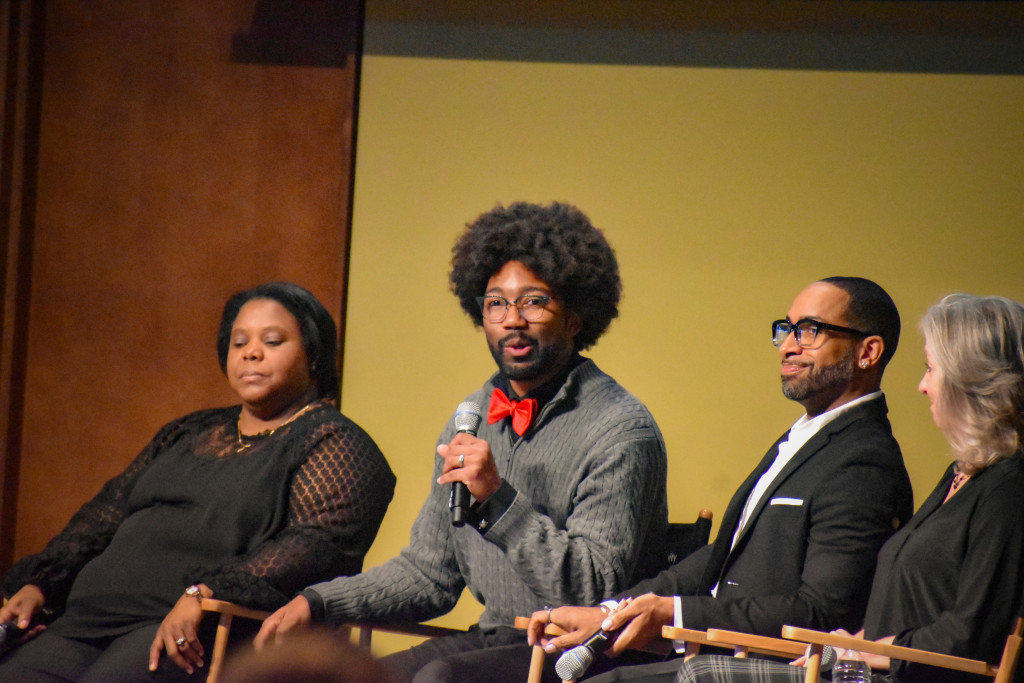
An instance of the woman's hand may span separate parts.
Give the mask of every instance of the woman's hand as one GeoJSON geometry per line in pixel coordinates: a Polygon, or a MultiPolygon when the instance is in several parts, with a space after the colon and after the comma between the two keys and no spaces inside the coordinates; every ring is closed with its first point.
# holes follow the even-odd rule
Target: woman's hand
{"type": "MultiPolygon", "coordinates": [[[[149,669],[154,672],[158,667],[161,652],[166,651],[168,657],[180,668],[191,674],[198,668],[204,667],[204,649],[198,638],[198,629],[203,615],[200,600],[193,596],[183,594],[162,622],[150,647],[149,660],[149,669]]],[[[203,597],[212,597],[212,591],[205,586],[199,585],[203,597]]]]}
{"type": "Polygon", "coordinates": [[[42,624],[29,628],[34,617],[42,608],[45,603],[45,597],[39,587],[31,584],[26,584],[13,595],[4,606],[0,608],[0,623],[16,622],[18,627],[27,632],[16,642],[24,642],[45,630],[46,626],[42,624]]]}
{"type": "Polygon", "coordinates": [[[35,614],[41,609],[45,602],[45,598],[40,588],[31,584],[26,584],[13,595],[4,606],[0,608],[0,623],[6,623],[17,620],[18,627],[24,629],[28,628],[35,614]]]}

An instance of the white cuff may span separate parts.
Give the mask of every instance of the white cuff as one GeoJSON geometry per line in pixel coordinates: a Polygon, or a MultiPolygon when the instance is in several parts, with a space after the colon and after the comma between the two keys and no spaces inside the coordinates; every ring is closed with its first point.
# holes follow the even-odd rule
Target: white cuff
{"type": "MultiPolygon", "coordinates": [[[[682,610],[681,597],[677,595],[678,596],[674,596],[674,611],[673,626],[677,628],[683,628],[683,615],[682,610]]],[[[673,646],[677,654],[681,654],[685,653],[686,641],[674,640],[673,646]]]]}

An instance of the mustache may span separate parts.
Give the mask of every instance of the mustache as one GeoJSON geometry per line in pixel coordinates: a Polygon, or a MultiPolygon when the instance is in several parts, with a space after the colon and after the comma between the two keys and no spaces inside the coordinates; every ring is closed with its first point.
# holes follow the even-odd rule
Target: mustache
{"type": "Polygon", "coordinates": [[[510,345],[514,346],[537,345],[537,340],[531,336],[520,333],[514,333],[506,336],[499,340],[497,344],[500,349],[510,345]]]}

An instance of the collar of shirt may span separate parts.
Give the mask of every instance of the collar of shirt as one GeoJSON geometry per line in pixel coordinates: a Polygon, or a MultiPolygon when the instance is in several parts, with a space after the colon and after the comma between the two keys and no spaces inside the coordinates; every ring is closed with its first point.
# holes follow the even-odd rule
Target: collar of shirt
{"type": "Polygon", "coordinates": [[[823,427],[851,408],[883,395],[880,390],[857,398],[813,418],[809,418],[806,413],[799,418],[790,429],[786,441],[780,444],[780,453],[784,444],[791,444],[790,457],[823,427]]]}
{"type": "Polygon", "coordinates": [[[517,395],[512,389],[508,378],[500,371],[495,378],[493,384],[504,392],[511,400],[520,401],[531,397],[537,401],[537,414],[539,414],[545,405],[552,400],[565,383],[568,376],[575,368],[585,360],[580,354],[573,354],[560,373],[550,380],[528,392],[523,396],[517,395]]]}

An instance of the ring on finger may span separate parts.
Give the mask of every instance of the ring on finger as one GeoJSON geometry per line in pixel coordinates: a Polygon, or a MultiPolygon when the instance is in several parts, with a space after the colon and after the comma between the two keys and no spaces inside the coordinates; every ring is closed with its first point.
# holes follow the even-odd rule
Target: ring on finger
{"type": "Polygon", "coordinates": [[[187,639],[184,637],[179,637],[175,642],[179,649],[183,649],[186,647],[187,643],[187,639]]]}
{"type": "Polygon", "coordinates": [[[458,463],[458,467],[461,467],[460,468],[464,466],[465,458],[465,454],[460,454],[459,456],[458,463]]]}

